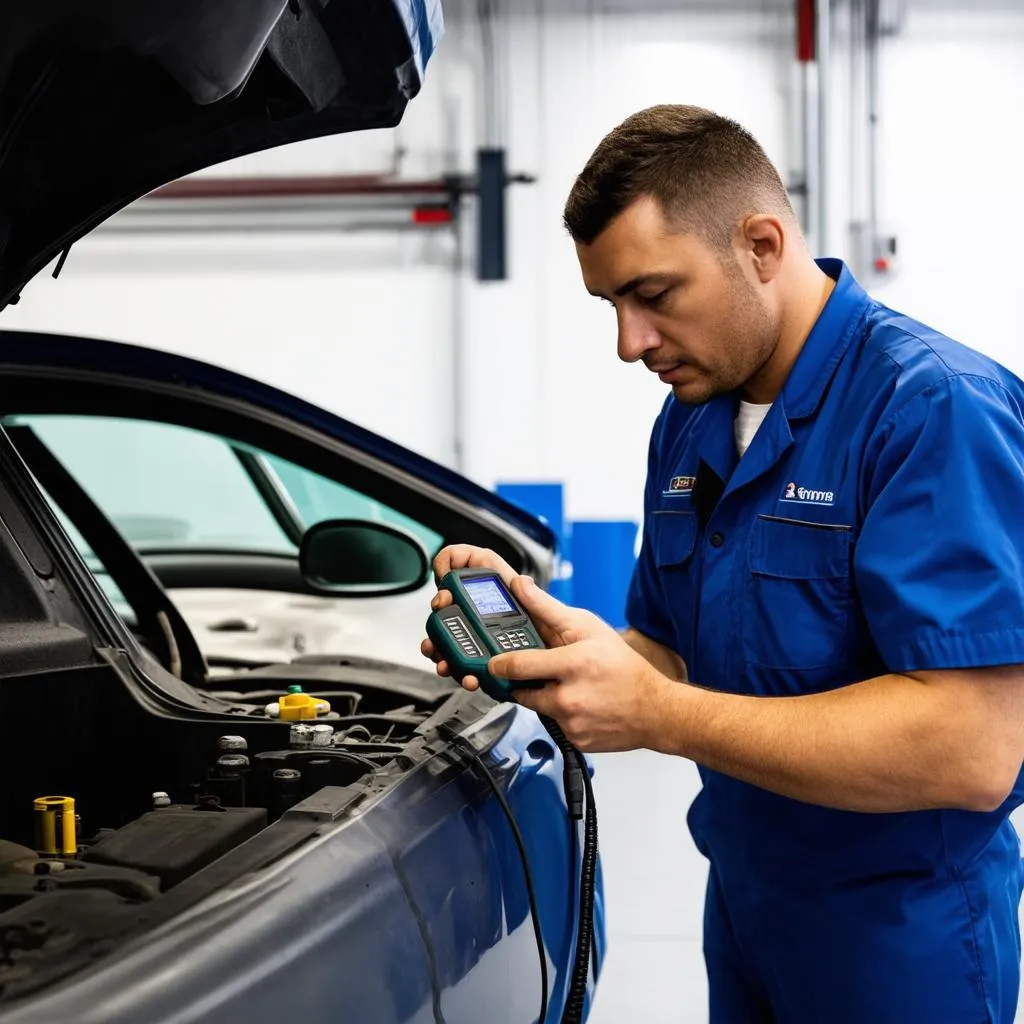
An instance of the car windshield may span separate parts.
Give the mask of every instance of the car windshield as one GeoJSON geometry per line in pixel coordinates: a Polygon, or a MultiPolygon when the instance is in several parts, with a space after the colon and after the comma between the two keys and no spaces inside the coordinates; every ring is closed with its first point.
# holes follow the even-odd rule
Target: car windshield
{"type": "MultiPolygon", "coordinates": [[[[21,415],[7,420],[7,424],[30,427],[139,552],[214,550],[248,551],[296,555],[301,534],[310,526],[325,519],[350,518],[382,522],[401,527],[418,537],[432,558],[442,544],[442,536],[405,515],[353,489],[262,451],[203,431],[162,423],[124,418],[92,416],[21,415]]],[[[65,523],[87,559],[91,554],[65,518],[65,523]]]]}

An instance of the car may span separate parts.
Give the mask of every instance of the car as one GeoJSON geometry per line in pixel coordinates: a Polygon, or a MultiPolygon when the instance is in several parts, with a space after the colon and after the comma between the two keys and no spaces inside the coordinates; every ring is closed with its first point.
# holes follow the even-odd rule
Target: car
{"type": "MultiPolygon", "coordinates": [[[[563,781],[574,757],[532,712],[441,680],[417,651],[434,590],[431,557],[452,540],[488,546],[543,583],[553,578],[557,540],[544,522],[449,470],[298,398],[215,366],[121,342],[0,330],[0,714],[6,727],[0,807],[0,1021],[111,1024],[351,1020],[360,1023],[585,1020],[605,958],[604,904],[591,792],[584,827],[571,815],[563,781]]],[[[0,10],[0,308],[81,236],[145,192],[218,161],[299,139],[396,123],[414,97],[441,29],[440,5],[422,0],[312,4],[304,0],[181,0],[171,6],[108,0],[7,1],[0,10]]]]}

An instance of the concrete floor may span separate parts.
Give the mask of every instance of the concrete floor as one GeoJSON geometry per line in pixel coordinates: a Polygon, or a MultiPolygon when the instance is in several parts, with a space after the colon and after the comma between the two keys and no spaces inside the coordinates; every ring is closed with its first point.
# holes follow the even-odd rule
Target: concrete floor
{"type": "MultiPolygon", "coordinates": [[[[625,754],[600,755],[595,759],[600,843],[607,897],[609,954],[589,1024],[706,1024],[708,1007],[701,939],[702,910],[707,870],[686,829],[685,815],[699,785],[696,769],[691,763],[642,751],[625,754]]],[[[1013,816],[1019,832],[1024,833],[1024,811],[1013,816]]],[[[1018,1009],[1017,1024],[1024,1024],[1024,1007],[1018,1009]]]]}
{"type": "Polygon", "coordinates": [[[707,865],[694,846],[686,828],[685,814],[700,785],[695,766],[683,760],[640,751],[597,756],[595,777],[601,854],[607,903],[609,954],[589,1024],[700,1024],[707,1021],[707,994],[701,943],[701,925],[707,865]]]}

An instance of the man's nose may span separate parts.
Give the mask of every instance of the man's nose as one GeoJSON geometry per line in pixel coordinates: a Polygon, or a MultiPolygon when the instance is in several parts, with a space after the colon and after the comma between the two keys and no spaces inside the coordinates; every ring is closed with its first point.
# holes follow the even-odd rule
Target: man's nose
{"type": "Polygon", "coordinates": [[[624,305],[618,312],[618,356],[623,362],[632,363],[638,361],[648,352],[659,347],[661,343],[660,335],[641,313],[633,310],[624,305]]]}

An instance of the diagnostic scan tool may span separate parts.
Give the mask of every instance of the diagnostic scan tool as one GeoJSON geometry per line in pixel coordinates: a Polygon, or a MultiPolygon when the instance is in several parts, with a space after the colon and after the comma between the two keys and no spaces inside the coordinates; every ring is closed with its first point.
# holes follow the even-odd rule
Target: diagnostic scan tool
{"type": "Polygon", "coordinates": [[[427,635],[447,663],[452,677],[460,682],[467,676],[476,677],[485,693],[497,701],[512,701],[512,691],[519,687],[536,688],[544,684],[540,681],[511,681],[492,676],[487,667],[489,660],[495,655],[510,651],[546,647],[528,615],[496,573],[490,570],[463,569],[450,572],[439,582],[439,589],[449,590],[453,598],[453,604],[431,614],[427,622],[427,635]]]}

